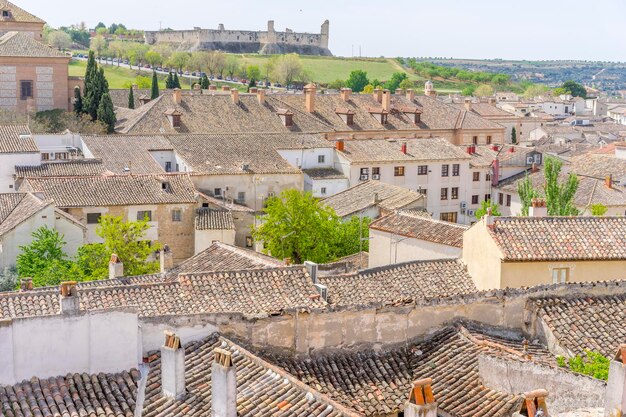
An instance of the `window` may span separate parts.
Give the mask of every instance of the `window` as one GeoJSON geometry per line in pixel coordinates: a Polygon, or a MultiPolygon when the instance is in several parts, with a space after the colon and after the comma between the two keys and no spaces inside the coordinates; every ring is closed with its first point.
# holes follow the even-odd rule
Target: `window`
{"type": "Polygon", "coordinates": [[[485,201],[490,201],[491,199],[491,194],[485,194],[485,201]]]}
{"type": "Polygon", "coordinates": [[[360,179],[361,181],[365,181],[369,179],[369,168],[361,168],[360,171],[360,179]]]}
{"type": "Polygon", "coordinates": [[[503,193],[498,193],[498,203],[501,207],[504,203],[504,197],[503,193]]]}
{"type": "Polygon", "coordinates": [[[487,136],[487,144],[491,144],[492,142],[492,136],[487,136]]]}
{"type": "Polygon", "coordinates": [[[405,167],[403,166],[397,166],[395,167],[394,168],[394,176],[398,177],[400,176],[404,176],[405,174],[405,167]]]}
{"type": "Polygon", "coordinates": [[[251,236],[246,236],[246,247],[248,248],[252,248],[253,246],[253,240],[251,236]]]}
{"type": "Polygon", "coordinates": [[[41,156],[41,160],[44,161],[49,160],[50,156],[50,154],[48,153],[42,153],[41,156]]]}
{"type": "Polygon", "coordinates": [[[453,187],[451,190],[451,199],[455,200],[458,199],[459,189],[458,187],[453,187]]]}
{"type": "Polygon", "coordinates": [[[10,16],[10,12],[7,10],[3,10],[2,12],[2,16],[4,17],[8,17],[10,16]]]}
{"type": "Polygon", "coordinates": [[[569,280],[569,268],[554,268],[552,271],[552,275],[553,283],[557,284],[558,283],[567,283],[569,280]]]}
{"type": "Polygon", "coordinates": [[[511,195],[508,195],[507,193],[506,198],[506,206],[509,207],[511,206],[511,195]]]}
{"type": "Polygon", "coordinates": [[[380,167],[373,167],[372,170],[372,179],[376,180],[380,180],[380,167]]]}
{"type": "Polygon", "coordinates": [[[148,221],[152,221],[152,214],[150,210],[146,211],[138,211],[137,214],[137,221],[142,221],[145,219],[148,221]]]}
{"type": "Polygon", "coordinates": [[[172,222],[181,222],[182,220],[182,210],[178,209],[176,209],[172,211],[172,222]]]}
{"type": "Polygon", "coordinates": [[[479,181],[480,181],[480,172],[473,172],[473,180],[474,182],[479,181]]]}
{"type": "Polygon", "coordinates": [[[426,165],[421,165],[419,166],[418,167],[418,175],[427,175],[428,171],[428,166],[426,165]]]}
{"type": "Polygon", "coordinates": [[[424,189],[420,187],[420,188],[417,189],[417,193],[418,193],[425,196],[426,194],[427,196],[427,189],[424,189]]]}
{"type": "Polygon", "coordinates": [[[171,172],[172,168],[172,163],[170,161],[166,161],[165,164],[165,171],[167,172],[171,172]]]}
{"type": "Polygon", "coordinates": [[[322,195],[326,195],[327,191],[326,187],[322,187],[321,189],[321,193],[322,195]]]}
{"type": "Polygon", "coordinates": [[[449,175],[449,165],[442,165],[441,176],[444,177],[448,177],[449,175]]]}
{"type": "Polygon", "coordinates": [[[214,196],[217,197],[221,197],[222,195],[222,189],[220,188],[215,188],[214,191],[214,196]]]}
{"type": "Polygon", "coordinates": [[[318,155],[318,163],[325,163],[325,155],[318,155]]]}
{"type": "Polygon", "coordinates": [[[58,160],[65,160],[69,159],[69,154],[66,152],[59,152],[55,153],[55,159],[58,160]]]}
{"type": "Polygon", "coordinates": [[[472,141],[472,143],[476,145],[477,143],[478,145],[478,136],[473,136],[472,141]]]}
{"type": "Polygon", "coordinates": [[[440,220],[449,222],[454,223],[458,222],[457,221],[457,212],[448,212],[446,213],[441,213],[440,216],[440,220]]]}
{"type": "Polygon", "coordinates": [[[446,188],[441,188],[441,200],[447,200],[448,198],[448,189],[446,188]]]}
{"type": "Polygon", "coordinates": [[[460,174],[460,164],[453,164],[452,175],[453,176],[459,176],[460,174]]]}
{"type": "Polygon", "coordinates": [[[487,173],[485,177],[486,177],[486,181],[491,181],[491,174],[489,173],[487,173]]]}
{"type": "Polygon", "coordinates": [[[21,100],[25,100],[29,98],[33,98],[33,82],[31,81],[21,81],[20,84],[21,100]]]}
{"type": "Polygon", "coordinates": [[[237,202],[242,203],[244,203],[246,199],[246,193],[244,192],[238,192],[237,198],[237,202]]]}
{"type": "Polygon", "coordinates": [[[477,195],[473,195],[471,200],[473,205],[474,205],[478,204],[479,196],[477,195]]]}
{"type": "Polygon", "coordinates": [[[98,224],[101,216],[101,213],[88,213],[87,216],[87,224],[98,224]]]}

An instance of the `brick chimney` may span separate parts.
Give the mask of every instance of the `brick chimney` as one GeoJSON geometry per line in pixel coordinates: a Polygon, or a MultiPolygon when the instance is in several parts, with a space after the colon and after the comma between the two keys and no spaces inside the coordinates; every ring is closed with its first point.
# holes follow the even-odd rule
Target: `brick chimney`
{"type": "Polygon", "coordinates": [[[433,394],[432,387],[432,379],[426,378],[414,382],[413,387],[409,395],[409,398],[405,405],[404,413],[405,417],[437,417],[438,413],[438,407],[433,394]]]}
{"type": "Polygon", "coordinates": [[[391,107],[391,94],[389,90],[385,89],[382,93],[382,106],[385,111],[389,112],[391,107]]]}
{"type": "Polygon", "coordinates": [[[310,83],[305,86],[304,89],[306,111],[310,113],[316,112],[315,111],[316,86],[314,84],[310,83]]]}
{"type": "Polygon", "coordinates": [[[229,86],[223,85],[221,88],[222,91],[227,92],[231,90],[231,88],[229,86]]]}
{"type": "Polygon", "coordinates": [[[521,414],[530,417],[544,417],[549,416],[546,401],[547,396],[548,398],[548,391],[541,389],[529,392],[523,394],[525,398],[524,402],[521,409],[521,414]]]}
{"type": "Polygon", "coordinates": [[[378,103],[382,103],[382,89],[381,89],[377,87],[377,88],[374,89],[373,94],[374,98],[378,103]]]}
{"type": "Polygon", "coordinates": [[[342,139],[338,139],[335,144],[335,147],[337,151],[343,152],[344,150],[344,140],[342,139]]]}
{"type": "Polygon", "coordinates": [[[193,86],[193,90],[197,92],[201,92],[201,85],[197,83],[196,82],[193,86]]]}
{"type": "Polygon", "coordinates": [[[626,415],[626,344],[621,344],[616,354],[610,362],[605,401],[605,416],[621,416],[626,415]]]}
{"type": "Polygon", "coordinates": [[[110,259],[109,266],[109,279],[114,279],[119,278],[124,276],[124,270],[122,262],[116,254],[112,254],[110,259]]]}
{"type": "Polygon", "coordinates": [[[181,343],[180,338],[170,331],[165,331],[165,341],[160,350],[161,356],[161,382],[162,394],[166,397],[170,398],[181,399],[186,394],[185,367],[185,351],[181,343]]]}
{"type": "Polygon", "coordinates": [[[231,92],[231,97],[232,101],[234,104],[238,104],[239,102],[239,90],[235,89],[232,89],[231,92]]]}
{"type": "Polygon", "coordinates": [[[340,92],[340,95],[342,99],[344,102],[348,102],[350,99],[352,91],[350,88],[342,88],[340,92]]]}
{"type": "Polygon", "coordinates": [[[214,351],[214,362],[211,369],[211,401],[212,417],[237,417],[237,392],[236,369],[233,363],[231,352],[217,347],[214,351]]]}
{"type": "Polygon", "coordinates": [[[76,281],[68,281],[60,283],[60,305],[62,314],[69,314],[77,312],[80,310],[80,304],[78,295],[77,290],[77,285],[76,281]]]}
{"type": "Polygon", "coordinates": [[[605,186],[610,189],[614,188],[613,187],[613,184],[612,175],[610,174],[605,177],[605,186]]]}
{"type": "Polygon", "coordinates": [[[464,106],[465,110],[469,112],[470,111],[472,110],[472,100],[469,98],[465,98],[464,102],[464,106]]]}
{"type": "Polygon", "coordinates": [[[541,198],[535,198],[531,200],[531,207],[529,207],[529,217],[547,217],[548,213],[546,200],[541,198]]]}
{"type": "Polygon", "coordinates": [[[404,92],[401,88],[398,88],[395,90],[395,94],[399,96],[403,94],[404,92]]]}
{"type": "Polygon", "coordinates": [[[251,87],[250,89],[249,87],[249,93],[252,94],[257,94],[258,90],[259,89],[255,87],[251,87]]]}
{"type": "Polygon", "coordinates": [[[217,91],[217,86],[212,84],[210,85],[209,86],[209,91],[217,91]]]}
{"type": "Polygon", "coordinates": [[[540,170],[539,169],[537,166],[535,162],[533,162],[531,166],[531,173],[536,173],[540,170]]]}
{"type": "Polygon", "coordinates": [[[182,101],[182,94],[180,89],[176,88],[173,91],[173,95],[172,95],[174,103],[177,105],[180,105],[182,101]]]}
{"type": "Polygon", "coordinates": [[[407,89],[406,92],[406,99],[412,102],[413,101],[415,97],[415,93],[413,89],[407,89]]]}
{"type": "Polygon", "coordinates": [[[26,278],[22,278],[20,281],[20,291],[29,291],[33,289],[33,282],[32,278],[28,277],[26,278]]]}
{"type": "Polygon", "coordinates": [[[258,101],[260,104],[264,104],[266,99],[266,90],[264,89],[259,89],[257,93],[257,97],[258,101]]]}

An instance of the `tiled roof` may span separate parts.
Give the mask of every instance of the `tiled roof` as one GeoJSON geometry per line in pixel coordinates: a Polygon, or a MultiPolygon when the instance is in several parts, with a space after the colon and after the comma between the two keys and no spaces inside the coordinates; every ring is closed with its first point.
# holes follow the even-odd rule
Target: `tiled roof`
{"type": "Polygon", "coordinates": [[[626,341],[626,328],[623,324],[626,319],[626,294],[615,294],[617,295],[604,296],[576,295],[535,299],[532,304],[535,315],[543,320],[554,335],[558,346],[574,354],[582,354],[587,350],[601,353],[607,357],[612,357],[618,349],[619,345],[626,341]]]}
{"type": "Polygon", "coordinates": [[[364,251],[343,257],[332,262],[320,265],[320,268],[327,269],[332,269],[332,268],[344,265],[348,267],[349,270],[355,271],[362,270],[367,268],[369,263],[369,253],[364,251]]]}
{"type": "Polygon", "coordinates": [[[408,162],[457,160],[461,161],[470,159],[470,155],[461,148],[453,145],[447,140],[439,138],[426,138],[422,139],[364,139],[348,140],[344,141],[344,151],[339,153],[351,162],[408,162]],[[405,142],[407,146],[407,154],[402,153],[402,145],[405,142]]]}
{"type": "Polygon", "coordinates": [[[393,185],[373,180],[363,182],[323,200],[324,204],[333,208],[338,216],[343,217],[353,214],[373,206],[378,206],[387,210],[392,210],[401,209],[407,206],[418,202],[424,198],[421,194],[417,193],[406,188],[393,185]],[[374,201],[377,196],[377,202],[374,201]]]}
{"type": "Polygon", "coordinates": [[[230,245],[220,242],[215,242],[208,248],[180,264],[170,271],[168,271],[168,275],[176,275],[180,273],[195,273],[204,272],[269,268],[282,267],[284,263],[272,257],[250,250],[230,245]]]}
{"type": "MultiPolygon", "coordinates": [[[[355,352],[341,352],[301,358],[283,357],[272,355],[272,360],[311,387],[366,416],[392,415],[403,410],[405,402],[415,379],[432,378],[434,395],[440,413],[453,417],[507,417],[520,410],[523,396],[509,394],[492,390],[482,384],[478,368],[478,355],[493,355],[520,358],[523,349],[521,336],[502,337],[497,334],[489,334],[487,330],[476,330],[470,327],[449,327],[438,332],[426,341],[389,350],[377,351],[366,350],[355,352]]],[[[529,351],[534,358],[550,358],[549,354],[544,348],[530,344],[529,351]]]]}
{"type": "Polygon", "coordinates": [[[570,167],[570,171],[580,175],[585,175],[600,178],[604,178],[608,175],[613,175],[614,179],[626,177],[626,159],[617,158],[613,155],[591,153],[587,153],[582,155],[574,156],[571,161],[570,167]]]}
{"type": "Polygon", "coordinates": [[[234,230],[235,228],[233,216],[232,212],[227,210],[216,210],[205,208],[196,210],[195,225],[195,230],[234,230]]]}
{"type": "Polygon", "coordinates": [[[84,177],[63,177],[31,178],[26,180],[21,188],[31,191],[43,192],[46,197],[54,201],[55,206],[64,208],[73,207],[104,206],[131,205],[191,203],[195,202],[195,188],[188,176],[184,174],[172,175],[108,175],[84,177]]]}
{"type": "Polygon", "coordinates": [[[500,162],[501,166],[510,166],[523,167],[528,166],[526,159],[528,154],[536,152],[535,148],[511,145],[500,146],[500,145],[496,151],[493,146],[476,146],[476,152],[471,155],[472,159],[469,164],[474,167],[488,167],[492,165],[493,161],[497,158],[500,162]]]}
{"type": "Polygon", "coordinates": [[[303,169],[303,172],[311,178],[315,180],[317,179],[321,180],[326,179],[347,179],[347,177],[341,172],[333,168],[315,168],[311,169],[303,169]]]}
{"type": "Polygon", "coordinates": [[[395,235],[403,236],[445,245],[461,248],[463,243],[463,234],[469,227],[462,225],[438,220],[430,219],[420,216],[414,216],[406,213],[398,212],[384,217],[374,222],[370,225],[371,229],[392,233],[395,235]]]}
{"type": "Polygon", "coordinates": [[[626,217],[495,217],[493,228],[488,229],[495,242],[503,253],[503,260],[512,261],[545,261],[568,260],[626,260],[626,217]]]}
{"type": "Polygon", "coordinates": [[[69,63],[70,57],[62,52],[34,39],[33,36],[22,32],[11,31],[0,37],[0,57],[18,57],[41,58],[66,58],[69,63]]]}
{"type": "Polygon", "coordinates": [[[16,227],[20,224],[33,216],[51,204],[51,201],[43,201],[29,193],[7,193],[5,194],[0,194],[0,236],[2,236],[16,227]]]}
{"type": "Polygon", "coordinates": [[[43,24],[46,22],[23,9],[8,1],[2,0],[0,3],[0,10],[8,10],[11,14],[9,18],[3,18],[0,21],[18,22],[27,23],[39,23],[43,24]]]}
{"type": "MultiPolygon", "coordinates": [[[[494,105],[488,103],[484,103],[471,103],[471,112],[476,114],[487,119],[512,119],[517,118],[516,116],[499,108],[494,105]]],[[[461,110],[465,109],[465,103],[455,103],[454,106],[461,110]]]]}
{"type": "Polygon", "coordinates": [[[137,382],[140,378],[139,372],[134,370],[117,374],[73,374],[45,379],[34,378],[11,386],[0,386],[0,416],[13,417],[41,416],[52,417],[104,416],[109,417],[134,417],[137,395],[137,382]]]}
{"type": "Polygon", "coordinates": [[[185,359],[186,393],[183,398],[177,400],[164,397],[161,392],[160,352],[154,352],[149,358],[150,370],[147,383],[146,396],[142,417],[165,417],[185,415],[191,417],[206,417],[211,415],[211,373],[214,360],[214,349],[221,348],[231,352],[233,364],[236,368],[237,403],[237,417],[301,416],[314,417],[333,417],[357,415],[329,398],[314,391],[281,369],[268,363],[227,339],[213,335],[203,340],[185,345],[185,359]]]}
{"type": "MultiPolygon", "coordinates": [[[[109,92],[114,105],[116,107],[128,108],[128,101],[129,89],[128,88],[124,89],[110,89],[109,92]]],[[[139,108],[142,104],[139,98],[144,95],[150,97],[151,93],[151,89],[139,89],[133,91],[134,103],[134,107],[135,109],[139,108]]]]}
{"type": "Polygon", "coordinates": [[[129,172],[136,174],[151,174],[164,172],[164,170],[151,154],[151,150],[172,150],[172,146],[164,136],[158,134],[149,136],[126,136],[118,135],[96,136],[83,136],[83,141],[90,152],[95,158],[101,159],[105,169],[118,174],[129,172]]]}
{"type": "Polygon", "coordinates": [[[328,287],[328,303],[335,305],[362,305],[377,304],[390,305],[410,303],[418,299],[443,298],[461,294],[469,294],[477,291],[473,282],[462,263],[456,260],[438,260],[434,261],[418,261],[371,269],[362,271],[357,274],[319,277],[318,281],[328,287]]]}
{"type": "Polygon", "coordinates": [[[75,176],[87,176],[103,174],[106,170],[101,159],[78,159],[74,160],[61,162],[44,162],[40,165],[28,166],[15,166],[16,178],[37,177],[52,177],[75,176]]]}
{"type": "Polygon", "coordinates": [[[35,140],[32,138],[30,130],[27,125],[9,124],[0,124],[0,153],[39,153],[39,149],[36,144],[35,140]],[[25,137],[20,138],[21,134],[25,137]]]}

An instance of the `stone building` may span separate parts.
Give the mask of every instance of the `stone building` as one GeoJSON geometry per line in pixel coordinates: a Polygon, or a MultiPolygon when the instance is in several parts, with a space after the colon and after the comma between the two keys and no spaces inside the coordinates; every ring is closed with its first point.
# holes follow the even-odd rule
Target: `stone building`
{"type": "Polygon", "coordinates": [[[301,33],[287,29],[283,32],[277,32],[274,27],[274,21],[268,21],[267,31],[226,30],[223,24],[220,24],[218,29],[206,29],[155,31],[144,31],[145,42],[150,45],[157,44],[169,44],[180,50],[194,51],[199,50],[219,50],[234,53],[249,53],[276,54],[297,53],[303,55],[317,55],[328,56],[332,55],[329,49],[329,21],[327,20],[322,24],[320,34],[301,33]]]}

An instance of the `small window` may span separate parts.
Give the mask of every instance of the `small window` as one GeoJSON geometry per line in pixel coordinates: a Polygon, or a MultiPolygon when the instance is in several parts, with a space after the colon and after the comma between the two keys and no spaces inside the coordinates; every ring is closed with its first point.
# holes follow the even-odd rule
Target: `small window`
{"type": "Polygon", "coordinates": [[[372,179],[376,180],[380,180],[380,167],[373,167],[372,170],[372,179]]]}
{"type": "Polygon", "coordinates": [[[405,174],[405,167],[403,166],[398,166],[394,167],[394,176],[398,177],[406,175],[405,174]]]}
{"type": "Polygon", "coordinates": [[[246,199],[246,193],[244,192],[238,192],[237,201],[240,203],[244,203],[246,199]]]}
{"type": "Polygon", "coordinates": [[[475,182],[480,181],[480,172],[473,172],[473,181],[475,182]]]}
{"type": "Polygon", "coordinates": [[[424,195],[427,195],[427,189],[419,188],[417,189],[417,193],[424,195]]]}
{"type": "Polygon", "coordinates": [[[214,196],[217,197],[221,197],[222,195],[222,189],[220,188],[215,188],[214,191],[214,196]]]}
{"type": "Polygon", "coordinates": [[[472,141],[472,143],[476,145],[477,143],[478,145],[478,136],[473,136],[472,141]]]}
{"type": "Polygon", "coordinates": [[[98,224],[101,216],[101,213],[88,213],[87,216],[87,224],[98,224]]]}
{"type": "Polygon", "coordinates": [[[449,222],[454,223],[458,222],[457,221],[457,212],[449,212],[447,213],[441,213],[440,216],[440,220],[449,222]]]}
{"type": "Polygon", "coordinates": [[[491,199],[491,194],[485,194],[485,201],[490,201],[491,199]]]}
{"type": "Polygon", "coordinates": [[[41,159],[42,161],[46,161],[50,159],[50,154],[48,153],[42,153],[41,155],[41,159]]]}
{"type": "Polygon", "coordinates": [[[25,100],[29,98],[33,98],[33,82],[31,81],[21,81],[20,85],[21,97],[22,100],[25,100]]]}
{"type": "Polygon", "coordinates": [[[418,167],[418,175],[427,175],[428,171],[428,166],[426,165],[421,165],[419,166],[418,167]]]}
{"type": "Polygon", "coordinates": [[[453,168],[452,173],[453,176],[459,176],[460,174],[460,164],[453,164],[453,168]]]}
{"type": "Polygon", "coordinates": [[[361,181],[365,181],[369,179],[369,168],[361,168],[360,171],[360,179],[361,181]]]}
{"type": "Polygon", "coordinates": [[[325,155],[318,155],[318,163],[325,163],[325,155]]]}
{"type": "Polygon", "coordinates": [[[446,188],[441,188],[441,200],[447,200],[448,198],[448,189],[446,188]]]}
{"type": "Polygon", "coordinates": [[[10,17],[10,12],[7,10],[3,10],[2,12],[2,16],[6,18],[10,17]]]}
{"type": "Polygon", "coordinates": [[[477,205],[479,201],[477,200],[479,200],[479,196],[477,195],[473,195],[471,200],[473,205],[477,205]]]}
{"type": "Polygon", "coordinates": [[[454,200],[458,199],[459,193],[459,188],[457,187],[453,187],[451,190],[451,199],[454,200]]]}
{"type": "Polygon", "coordinates": [[[509,207],[511,206],[511,195],[507,194],[506,197],[506,206],[509,207]]]}
{"type": "Polygon", "coordinates": [[[59,152],[55,153],[55,159],[58,160],[65,160],[69,159],[69,153],[65,152],[59,152]]]}
{"type": "Polygon", "coordinates": [[[444,177],[448,177],[449,175],[449,165],[442,165],[441,176],[444,177]]]}
{"type": "Polygon", "coordinates": [[[487,144],[491,144],[492,142],[492,136],[487,136],[487,144]]]}
{"type": "Polygon", "coordinates": [[[152,212],[149,210],[145,211],[138,211],[137,214],[137,221],[144,221],[142,220],[152,221],[152,212]]]}
{"type": "Polygon", "coordinates": [[[498,193],[498,203],[501,207],[504,203],[504,194],[502,193],[498,193]]]}
{"type": "Polygon", "coordinates": [[[325,187],[321,187],[321,193],[322,195],[326,195],[327,191],[327,188],[325,187]]]}
{"type": "Polygon", "coordinates": [[[246,236],[246,248],[252,248],[253,246],[253,240],[251,236],[246,236]]]}
{"type": "Polygon", "coordinates": [[[172,222],[181,222],[182,220],[182,210],[178,209],[176,209],[172,211],[172,222]]]}
{"type": "Polygon", "coordinates": [[[491,175],[492,174],[488,173],[486,175],[486,181],[491,181],[491,175]]]}
{"type": "Polygon", "coordinates": [[[560,283],[565,283],[569,282],[569,268],[554,268],[552,272],[552,275],[553,283],[557,284],[560,283]]]}
{"type": "Polygon", "coordinates": [[[166,161],[165,164],[165,171],[167,172],[171,172],[172,170],[172,163],[170,161],[166,161]]]}

